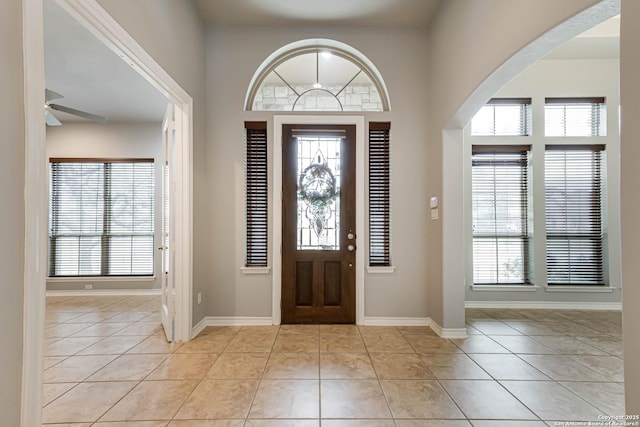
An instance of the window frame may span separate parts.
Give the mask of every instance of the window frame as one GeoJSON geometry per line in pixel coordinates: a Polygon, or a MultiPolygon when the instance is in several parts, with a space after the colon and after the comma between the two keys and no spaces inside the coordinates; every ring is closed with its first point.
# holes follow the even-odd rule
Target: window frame
{"type": "Polygon", "coordinates": [[[576,138],[607,137],[607,116],[606,97],[546,97],[544,107],[544,127],[545,137],[552,138],[576,138]],[[590,106],[591,112],[590,134],[579,135],[577,134],[567,134],[567,112],[573,106],[590,106]],[[550,114],[549,113],[550,108],[558,107],[559,106],[563,107],[563,115],[562,120],[563,134],[550,134],[549,127],[550,114]]]}
{"type": "Polygon", "coordinates": [[[528,97],[521,97],[519,98],[491,98],[474,116],[471,121],[470,133],[472,137],[510,137],[531,136],[532,132],[532,98],[528,97]],[[520,114],[519,125],[520,131],[517,133],[496,133],[496,109],[501,106],[520,106],[520,114]],[[493,123],[491,133],[474,133],[474,121],[483,108],[487,107],[492,107],[493,123]]]}
{"type": "MultiPolygon", "coordinates": [[[[48,260],[47,279],[92,277],[111,278],[134,277],[154,277],[156,268],[155,249],[155,233],[156,229],[155,218],[156,205],[155,182],[155,159],[151,158],[49,158],[50,172],[49,183],[50,187],[48,241],[48,260]],[[87,236],[87,233],[77,233],[62,235],[56,231],[60,208],[57,199],[54,182],[55,176],[53,169],[62,164],[100,164],[104,165],[102,171],[103,175],[102,184],[102,230],[100,234],[100,274],[56,274],[56,268],[57,240],[62,237],[78,237],[87,236]],[[112,220],[116,217],[111,215],[114,204],[111,198],[110,184],[114,181],[112,169],[113,164],[148,164],[151,163],[150,182],[153,189],[151,193],[151,211],[149,215],[151,219],[151,232],[137,233],[132,230],[130,234],[112,233],[112,220]],[[150,236],[152,241],[150,250],[148,254],[151,258],[151,271],[147,273],[135,273],[131,272],[120,274],[111,273],[110,269],[112,265],[110,261],[111,251],[111,238],[118,236],[150,236]]],[[[131,182],[132,187],[136,184],[131,182]]]]}

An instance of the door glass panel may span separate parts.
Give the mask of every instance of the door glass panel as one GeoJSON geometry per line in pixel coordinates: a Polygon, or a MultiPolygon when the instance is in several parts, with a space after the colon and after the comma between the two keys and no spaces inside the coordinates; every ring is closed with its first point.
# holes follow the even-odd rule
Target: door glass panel
{"type": "Polygon", "coordinates": [[[297,138],[297,240],[297,250],[340,250],[339,234],[340,230],[340,204],[341,138],[333,137],[304,136],[297,138]]]}

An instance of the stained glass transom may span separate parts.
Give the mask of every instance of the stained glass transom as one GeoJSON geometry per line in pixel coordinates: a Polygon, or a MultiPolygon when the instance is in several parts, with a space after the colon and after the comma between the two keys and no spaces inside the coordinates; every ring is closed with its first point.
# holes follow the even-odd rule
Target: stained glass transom
{"type": "Polygon", "coordinates": [[[340,243],[339,239],[340,229],[341,145],[342,139],[335,137],[305,137],[297,137],[297,250],[340,250],[340,243]]]}

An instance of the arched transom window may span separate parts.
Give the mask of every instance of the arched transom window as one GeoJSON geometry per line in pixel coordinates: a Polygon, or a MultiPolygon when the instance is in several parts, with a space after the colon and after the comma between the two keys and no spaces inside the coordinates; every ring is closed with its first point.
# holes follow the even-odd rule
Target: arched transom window
{"type": "Polygon", "coordinates": [[[348,46],[334,41],[326,40],[322,44],[304,45],[305,41],[286,46],[273,54],[265,61],[255,74],[247,96],[245,109],[255,111],[389,111],[388,97],[381,77],[373,65],[362,54],[348,46]]]}

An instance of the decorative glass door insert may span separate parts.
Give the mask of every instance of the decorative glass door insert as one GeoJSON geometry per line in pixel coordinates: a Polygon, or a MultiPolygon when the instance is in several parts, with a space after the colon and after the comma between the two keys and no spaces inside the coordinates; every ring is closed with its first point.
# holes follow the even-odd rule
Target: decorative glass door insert
{"type": "Polygon", "coordinates": [[[298,178],[297,215],[297,250],[340,250],[340,233],[341,145],[342,139],[337,137],[299,136],[297,140],[297,174],[298,178]]]}

